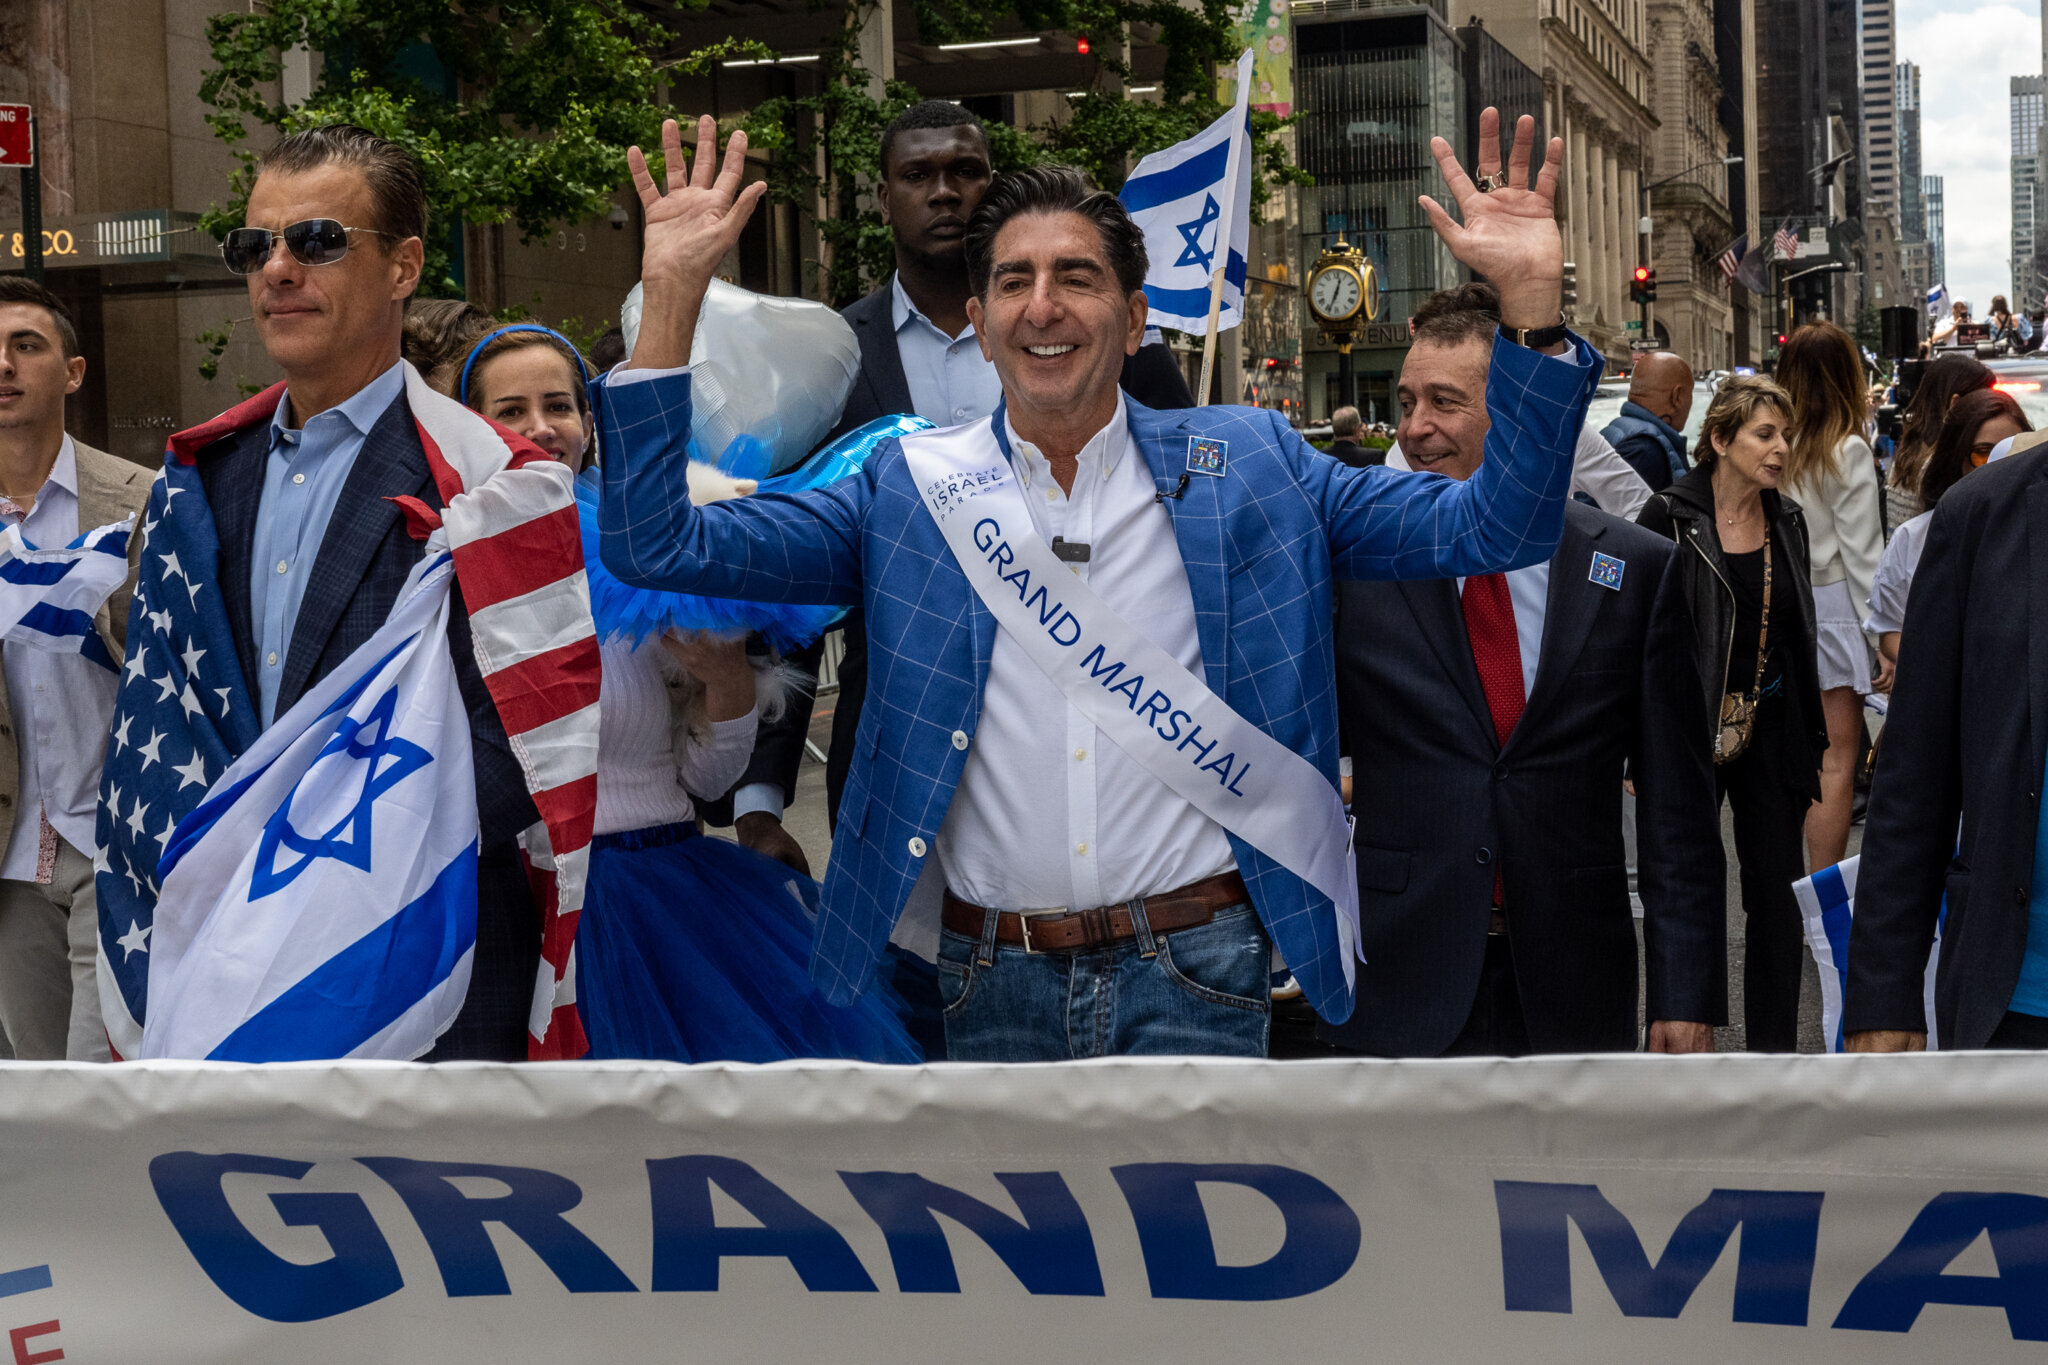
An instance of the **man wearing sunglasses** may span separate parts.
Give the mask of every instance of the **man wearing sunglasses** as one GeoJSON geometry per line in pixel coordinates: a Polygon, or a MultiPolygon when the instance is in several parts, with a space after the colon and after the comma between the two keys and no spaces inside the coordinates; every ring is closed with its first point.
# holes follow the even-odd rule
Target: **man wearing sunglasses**
{"type": "MultiPolygon", "coordinates": [[[[219,540],[217,583],[230,624],[239,668],[266,729],[382,626],[422,549],[393,498],[415,498],[437,511],[442,505],[407,398],[400,349],[404,311],[421,278],[427,210],[420,169],[407,150],[356,127],[333,126],[288,136],[265,156],[247,206],[246,223],[222,243],[227,267],[245,277],[256,330],[285,379],[285,393],[269,421],[217,420],[225,434],[196,450],[196,462],[219,540]]],[[[480,831],[478,924],[471,983],[461,1014],[426,1059],[523,1060],[539,952],[539,922],[514,840],[539,818],[475,661],[468,613],[457,586],[448,642],[471,731],[480,831]]]]}

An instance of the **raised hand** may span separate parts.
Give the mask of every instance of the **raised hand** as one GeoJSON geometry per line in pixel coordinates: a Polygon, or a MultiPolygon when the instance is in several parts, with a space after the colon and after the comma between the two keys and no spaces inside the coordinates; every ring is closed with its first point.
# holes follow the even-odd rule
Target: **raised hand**
{"type": "MultiPolygon", "coordinates": [[[[1518,120],[1504,185],[1483,193],[1463,169],[1450,145],[1442,137],[1432,138],[1431,149],[1459,212],[1456,220],[1429,195],[1418,199],[1437,233],[1458,260],[1500,290],[1503,326],[1538,329],[1556,324],[1561,315],[1563,248],[1555,217],[1556,188],[1563,155],[1563,140],[1551,138],[1541,169],[1532,182],[1530,172],[1535,120],[1526,115],[1518,120]]],[[[1478,172],[1483,179],[1499,174],[1499,111],[1489,106],[1480,116],[1478,172]]]]}
{"type": "Polygon", "coordinates": [[[699,118],[696,156],[686,169],[680,130],[673,119],[662,123],[662,142],[666,165],[666,193],[654,182],[640,147],[629,148],[627,162],[643,208],[645,224],[641,278],[644,294],[642,322],[631,364],[637,368],[673,368],[687,363],[691,335],[704,291],[767,190],[763,182],[740,188],[746,148],[745,132],[733,133],[720,166],[714,118],[699,118]]]}

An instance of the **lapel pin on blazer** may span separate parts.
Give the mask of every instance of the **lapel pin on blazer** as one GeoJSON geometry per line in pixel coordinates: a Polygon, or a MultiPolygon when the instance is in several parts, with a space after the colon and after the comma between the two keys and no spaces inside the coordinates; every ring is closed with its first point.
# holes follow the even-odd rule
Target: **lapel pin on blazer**
{"type": "Polygon", "coordinates": [[[1589,581],[1613,591],[1620,591],[1626,566],[1624,561],[1597,551],[1592,558],[1589,581]]]}
{"type": "Polygon", "coordinates": [[[1219,478],[1224,475],[1226,466],[1228,443],[1224,441],[1190,436],[1189,441],[1186,467],[1189,473],[1198,473],[1219,478]]]}

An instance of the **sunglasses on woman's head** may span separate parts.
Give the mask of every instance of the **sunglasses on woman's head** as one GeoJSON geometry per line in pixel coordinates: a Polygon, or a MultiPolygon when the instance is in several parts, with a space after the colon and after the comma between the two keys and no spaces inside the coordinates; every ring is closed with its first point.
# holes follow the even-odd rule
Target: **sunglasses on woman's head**
{"type": "Polygon", "coordinates": [[[398,235],[375,229],[346,226],[333,218],[315,218],[294,223],[277,232],[264,228],[243,227],[230,231],[221,244],[221,254],[226,267],[233,273],[246,276],[260,271],[270,259],[276,243],[280,238],[295,261],[309,267],[334,263],[342,259],[348,248],[348,234],[361,232],[390,237],[398,235]]]}

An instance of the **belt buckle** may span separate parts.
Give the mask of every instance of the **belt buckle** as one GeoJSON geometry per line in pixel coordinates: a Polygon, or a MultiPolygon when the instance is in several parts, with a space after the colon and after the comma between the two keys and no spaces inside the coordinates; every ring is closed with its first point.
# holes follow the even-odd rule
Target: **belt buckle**
{"type": "Polygon", "coordinates": [[[1043,951],[1035,947],[1032,940],[1032,924],[1039,915],[1019,913],[1019,919],[1024,951],[1029,955],[1043,955],[1043,951]]]}

